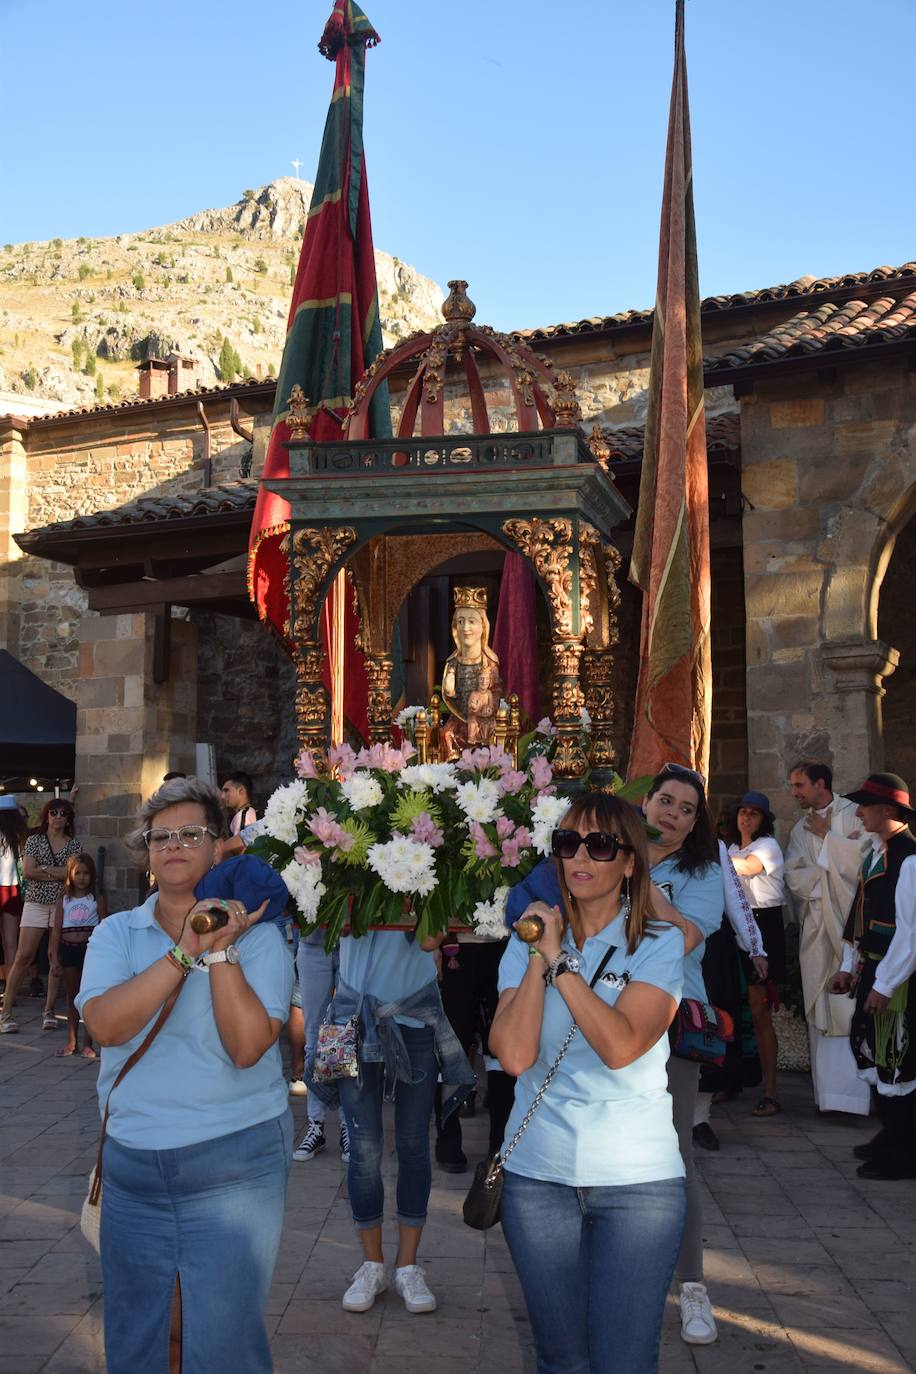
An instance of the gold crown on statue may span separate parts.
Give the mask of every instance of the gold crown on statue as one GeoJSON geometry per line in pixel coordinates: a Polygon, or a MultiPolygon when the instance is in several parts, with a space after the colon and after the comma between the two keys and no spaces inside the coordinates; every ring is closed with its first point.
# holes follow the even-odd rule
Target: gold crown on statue
{"type": "Polygon", "coordinates": [[[455,610],[466,608],[474,609],[487,613],[487,595],[486,588],[481,586],[456,586],[454,590],[455,610]]]}

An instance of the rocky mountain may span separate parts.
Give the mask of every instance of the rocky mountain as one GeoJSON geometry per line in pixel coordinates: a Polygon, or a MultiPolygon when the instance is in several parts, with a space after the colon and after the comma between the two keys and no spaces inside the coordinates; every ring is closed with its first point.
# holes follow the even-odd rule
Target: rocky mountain
{"type": "MultiPolygon", "coordinates": [[[[236,205],[201,211],[175,223],[112,238],[60,240],[0,247],[0,390],[75,406],[114,401],[137,394],[137,361],[174,351],[197,360],[196,381],[208,386],[240,376],[273,375],[282,355],[291,290],[313,186],[293,178],[281,178],[258,189],[246,190],[236,205]]],[[[441,322],[439,307],[445,295],[438,285],[388,253],[375,252],[385,346],[414,331],[441,322]]]]}

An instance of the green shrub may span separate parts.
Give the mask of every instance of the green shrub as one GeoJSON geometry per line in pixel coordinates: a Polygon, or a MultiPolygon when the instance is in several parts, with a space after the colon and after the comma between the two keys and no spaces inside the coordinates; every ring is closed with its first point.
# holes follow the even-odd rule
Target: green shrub
{"type": "Polygon", "coordinates": [[[249,202],[254,201],[256,194],[252,188],[246,188],[243,193],[243,197],[244,201],[249,202]]]}
{"type": "Polygon", "coordinates": [[[252,320],[252,326],[253,332],[256,336],[262,332],[262,323],[259,316],[255,315],[252,320]]]}
{"type": "Polygon", "coordinates": [[[96,378],[96,383],[95,392],[97,400],[101,403],[105,400],[105,386],[102,374],[99,372],[96,378]]]}
{"type": "Polygon", "coordinates": [[[145,280],[141,271],[137,270],[132,277],[132,284],[136,290],[141,291],[145,289],[145,280]]]}
{"type": "Polygon", "coordinates": [[[254,266],[255,271],[262,274],[267,272],[267,263],[260,255],[256,260],[254,266]]]}
{"type": "Polygon", "coordinates": [[[218,368],[222,381],[229,383],[237,376],[241,376],[243,370],[241,360],[238,353],[228,338],[224,338],[221,347],[218,362],[218,368]]]}
{"type": "Polygon", "coordinates": [[[233,283],[234,279],[233,272],[231,266],[226,266],[225,273],[225,281],[228,283],[233,283]]]}
{"type": "Polygon", "coordinates": [[[78,274],[79,280],[83,281],[91,275],[91,269],[86,263],[80,263],[78,270],[78,274]]]}
{"type": "Polygon", "coordinates": [[[34,367],[30,366],[24,375],[24,382],[28,389],[34,391],[38,384],[38,378],[37,373],[34,367]]]}
{"type": "Polygon", "coordinates": [[[62,247],[62,239],[59,237],[55,237],[52,241],[52,245],[56,250],[60,250],[62,247]]]}
{"type": "Polygon", "coordinates": [[[79,323],[82,319],[82,315],[79,301],[75,301],[72,306],[71,311],[71,318],[74,323],[79,323]]]}
{"type": "Polygon", "coordinates": [[[97,369],[96,356],[91,350],[87,349],[85,361],[83,369],[84,374],[88,376],[95,376],[97,369]]]}

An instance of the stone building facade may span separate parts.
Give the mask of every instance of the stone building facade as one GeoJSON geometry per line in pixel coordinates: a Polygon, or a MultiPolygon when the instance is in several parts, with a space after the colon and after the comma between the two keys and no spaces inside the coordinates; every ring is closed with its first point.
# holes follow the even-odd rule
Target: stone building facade
{"type": "MultiPolygon", "coordinates": [[[[841,786],[854,785],[870,768],[916,765],[911,729],[916,633],[907,604],[916,542],[916,265],[704,301],[713,575],[714,718],[711,788],[715,801],[733,801],[747,784],[767,790],[782,822],[793,819],[785,772],[798,755],[812,753],[833,763],[841,786]]],[[[290,664],[252,614],[244,593],[245,542],[273,399],[273,382],[259,381],[56,415],[0,419],[0,644],[78,705],[77,773],[82,835],[109,848],[109,884],[117,898],[136,892],[136,875],[119,844],[139,800],[169,768],[192,769],[198,742],[215,746],[217,767],[246,766],[266,790],[286,774],[294,744],[290,664]],[[239,475],[253,457],[251,477],[239,475]]],[[[646,399],[652,312],[636,311],[524,333],[522,339],[576,379],[586,434],[601,448],[624,495],[635,504],[646,399]]],[[[617,670],[617,751],[625,759],[637,665],[639,608],[634,589],[624,586],[617,670]]],[[[457,390],[448,417],[452,430],[470,427],[457,390]]],[[[632,520],[616,541],[627,556],[632,520]]]]}

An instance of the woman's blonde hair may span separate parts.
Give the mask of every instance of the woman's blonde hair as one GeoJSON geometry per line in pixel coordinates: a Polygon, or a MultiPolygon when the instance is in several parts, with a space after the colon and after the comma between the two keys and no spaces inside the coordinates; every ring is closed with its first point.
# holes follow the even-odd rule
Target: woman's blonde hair
{"type": "Polygon", "coordinates": [[[165,809],[184,803],[195,803],[203,806],[207,826],[221,838],[225,838],[229,833],[225,809],[219,792],[210,784],[196,777],[175,778],[163,783],[142,805],[138,814],[136,828],[125,837],[125,844],[137,853],[146,853],[144,833],[151,828],[156,816],[165,809]]]}
{"type": "MultiPolygon", "coordinates": [[[[627,950],[631,955],[643,938],[655,934],[646,927],[651,919],[650,890],[651,884],[646,833],[643,818],[632,805],[604,792],[588,792],[574,799],[560,823],[559,828],[574,828],[584,821],[593,826],[595,830],[617,836],[633,853],[633,871],[628,880],[629,910],[626,920],[627,950]]],[[[567,920],[575,930],[578,923],[573,899],[565,884],[562,861],[555,858],[563,904],[567,920]]]]}

